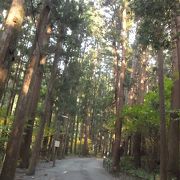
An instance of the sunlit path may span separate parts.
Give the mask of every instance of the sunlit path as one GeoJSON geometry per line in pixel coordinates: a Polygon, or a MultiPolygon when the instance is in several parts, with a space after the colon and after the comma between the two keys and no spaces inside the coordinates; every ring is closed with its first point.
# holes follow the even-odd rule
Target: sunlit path
{"type": "Polygon", "coordinates": [[[52,163],[43,163],[39,166],[35,175],[36,176],[26,176],[24,172],[22,172],[18,171],[16,178],[16,180],[29,180],[33,179],[38,180],[120,180],[136,180],[133,178],[127,177],[125,176],[121,176],[121,178],[113,177],[104,170],[102,166],[102,161],[101,159],[91,158],[71,158],[67,159],[56,161],[56,167],[52,167],[52,163]]]}

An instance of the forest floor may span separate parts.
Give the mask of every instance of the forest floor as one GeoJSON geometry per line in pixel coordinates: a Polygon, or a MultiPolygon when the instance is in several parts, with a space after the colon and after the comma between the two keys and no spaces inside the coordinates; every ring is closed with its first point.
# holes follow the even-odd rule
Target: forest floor
{"type": "Polygon", "coordinates": [[[114,177],[106,172],[103,168],[102,165],[102,159],[90,158],[66,158],[68,159],[58,160],[56,162],[56,166],[52,168],[52,162],[50,163],[44,162],[39,164],[37,168],[36,173],[34,176],[26,176],[25,174],[25,170],[17,169],[16,178],[15,180],[33,180],[31,179],[40,180],[137,180],[136,178],[128,176],[124,174],[121,174],[120,177],[114,177]]]}

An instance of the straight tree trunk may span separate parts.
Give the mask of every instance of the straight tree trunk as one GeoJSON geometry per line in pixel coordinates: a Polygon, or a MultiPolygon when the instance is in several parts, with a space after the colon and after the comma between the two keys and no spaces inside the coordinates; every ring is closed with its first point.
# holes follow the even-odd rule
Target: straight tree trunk
{"type": "Polygon", "coordinates": [[[73,121],[71,129],[72,131],[71,132],[71,136],[70,149],[70,154],[74,153],[73,152],[73,145],[74,139],[75,125],[75,118],[73,118],[73,121]]]}
{"type": "Polygon", "coordinates": [[[69,141],[70,137],[69,134],[69,130],[66,135],[65,141],[65,145],[64,154],[65,155],[67,156],[69,151],[69,141]]]}
{"type": "Polygon", "coordinates": [[[75,136],[74,149],[74,154],[78,153],[77,152],[77,139],[78,141],[77,137],[78,139],[79,126],[79,120],[77,116],[76,117],[77,121],[76,119],[76,127],[75,136]]]}
{"type": "Polygon", "coordinates": [[[167,152],[166,135],[166,125],[165,110],[165,106],[164,89],[164,80],[163,65],[164,61],[163,56],[163,51],[164,50],[160,49],[158,51],[158,58],[157,56],[158,64],[158,76],[159,90],[160,114],[160,179],[163,180],[167,180],[167,152]]]}
{"type": "MultiPolygon", "coordinates": [[[[56,46],[55,55],[52,68],[51,71],[51,75],[50,79],[48,83],[48,88],[45,100],[45,107],[44,114],[46,114],[42,117],[46,118],[43,120],[45,121],[47,125],[46,125],[49,129],[51,122],[52,110],[54,102],[54,98],[53,95],[55,83],[58,70],[58,64],[60,61],[59,57],[60,58],[62,54],[62,45],[64,33],[64,27],[59,22],[59,27],[60,31],[58,37],[56,46]]],[[[43,147],[43,148],[46,152],[46,149],[48,141],[48,137],[44,137],[45,142],[46,142],[43,147]]]]}
{"type": "Polygon", "coordinates": [[[79,152],[78,151],[79,156],[82,155],[82,143],[83,135],[84,131],[83,133],[84,130],[83,125],[83,121],[80,125],[80,134],[79,141],[80,141],[78,150],[79,152]]]}
{"type": "Polygon", "coordinates": [[[47,26],[50,9],[46,2],[41,13],[37,29],[37,32],[35,40],[35,46],[32,47],[34,48],[29,65],[25,74],[24,80],[19,98],[16,109],[15,119],[13,123],[11,132],[9,140],[7,146],[6,154],[3,165],[0,178],[2,180],[12,180],[14,179],[17,163],[20,147],[21,142],[23,133],[26,116],[27,108],[26,108],[28,101],[27,95],[29,91],[30,86],[34,72],[37,68],[38,64],[45,58],[41,55],[42,48],[44,44],[44,37],[47,32],[47,26]]]}
{"type": "Polygon", "coordinates": [[[13,110],[13,106],[14,104],[15,98],[18,93],[19,80],[22,74],[24,74],[23,67],[23,63],[20,59],[20,63],[17,69],[18,69],[17,77],[16,75],[15,78],[13,86],[14,87],[12,92],[11,93],[11,103],[9,109],[9,113],[8,111],[9,114],[7,115],[14,115],[15,114],[13,110]]]}
{"type": "MultiPolygon", "coordinates": [[[[41,147],[41,141],[43,137],[43,135],[45,124],[43,121],[40,121],[39,130],[35,138],[35,142],[33,148],[31,157],[28,169],[27,175],[31,175],[35,174],[35,171],[36,165],[39,155],[41,147]]],[[[39,77],[38,75],[39,80],[37,80],[41,83],[42,82],[43,74],[43,67],[39,67],[38,69],[39,73],[39,77]]],[[[40,117],[43,118],[44,120],[44,117],[40,117]]],[[[42,116],[44,115],[43,113],[42,116]]]]}
{"type": "Polygon", "coordinates": [[[49,81],[48,86],[47,92],[44,104],[44,111],[41,118],[39,130],[36,137],[35,142],[32,153],[32,155],[28,169],[27,175],[31,175],[35,174],[35,170],[41,147],[41,143],[43,138],[44,131],[46,123],[46,122],[50,122],[52,111],[49,110],[52,108],[54,101],[53,95],[55,83],[56,78],[58,70],[58,66],[59,58],[62,52],[62,44],[63,30],[62,30],[59,36],[57,44],[55,56],[52,69],[51,72],[51,77],[49,81]]]}
{"type": "Polygon", "coordinates": [[[41,87],[41,83],[42,79],[38,77],[40,77],[41,76],[38,71],[34,73],[31,83],[29,92],[27,98],[27,112],[26,116],[27,122],[25,126],[25,127],[21,144],[19,156],[19,161],[20,159],[19,166],[21,168],[28,168],[31,151],[30,147],[32,142],[33,129],[35,118],[36,111],[38,103],[40,91],[39,91],[41,87]]]}
{"type": "MultiPolygon", "coordinates": [[[[179,133],[180,129],[179,124],[180,116],[179,118],[180,100],[180,40],[179,36],[177,36],[176,41],[176,46],[173,50],[173,56],[172,54],[173,64],[174,80],[173,85],[171,103],[171,107],[173,111],[170,115],[170,119],[168,143],[168,178],[169,180],[173,178],[174,177],[178,179],[180,178],[179,169],[179,142],[180,138],[179,137],[179,133]]],[[[177,35],[180,30],[180,16],[177,16],[176,21],[176,27],[175,34],[177,35]]]]}
{"type": "Polygon", "coordinates": [[[63,159],[63,155],[64,143],[63,144],[64,140],[64,134],[61,134],[60,137],[60,149],[59,147],[58,152],[57,156],[58,154],[58,159],[63,159]]]}
{"type": "MultiPolygon", "coordinates": [[[[0,100],[1,102],[1,107],[0,105],[1,109],[3,106],[6,106],[6,97],[8,94],[8,92],[6,91],[1,91],[3,92],[0,100]]],[[[4,90],[8,88],[10,79],[10,70],[9,72],[6,76],[6,81],[4,83],[4,87],[3,85],[2,89],[4,89],[4,90]]]]}
{"type": "Polygon", "coordinates": [[[32,140],[33,129],[35,118],[36,111],[38,103],[40,93],[40,89],[42,80],[42,75],[39,73],[37,71],[34,77],[34,82],[31,83],[33,83],[30,95],[29,96],[29,106],[27,114],[27,118],[28,120],[24,131],[24,135],[21,143],[20,154],[20,168],[28,168],[30,155],[31,153],[30,147],[32,140]]]}
{"type": "Polygon", "coordinates": [[[21,64],[20,60],[19,58],[18,65],[16,66],[18,66],[16,70],[14,79],[10,95],[9,102],[7,109],[6,116],[7,117],[11,114],[12,108],[12,107],[16,93],[16,91],[18,83],[19,78],[21,73],[21,69],[22,63],[21,64]]]}
{"type": "Polygon", "coordinates": [[[84,142],[83,146],[82,153],[83,156],[87,156],[89,154],[88,145],[88,125],[89,127],[88,119],[86,119],[84,125],[84,142]]]}
{"type": "Polygon", "coordinates": [[[139,132],[135,132],[135,134],[133,136],[133,154],[134,158],[133,161],[134,159],[134,164],[136,168],[139,168],[141,165],[141,133],[139,132]]]}
{"type": "Polygon", "coordinates": [[[2,97],[3,93],[5,84],[7,77],[7,75],[15,58],[14,59],[16,46],[19,31],[20,31],[24,18],[24,5],[25,1],[23,0],[13,0],[5,23],[5,29],[2,34],[0,41],[0,65],[0,100],[2,97]]]}
{"type": "Polygon", "coordinates": [[[52,157],[53,161],[53,167],[55,167],[55,163],[57,154],[57,151],[58,147],[55,147],[55,141],[60,141],[60,135],[61,121],[61,116],[58,116],[56,119],[56,128],[54,136],[53,149],[53,159],[52,157]]]}
{"type": "MultiPolygon", "coordinates": [[[[137,99],[133,102],[139,105],[143,104],[144,100],[144,96],[146,91],[145,89],[146,83],[146,71],[148,56],[147,49],[146,51],[143,47],[140,57],[140,64],[138,64],[137,68],[139,68],[135,70],[139,71],[138,73],[137,82],[136,93],[137,99]]],[[[133,149],[134,163],[136,168],[142,167],[141,166],[141,160],[142,142],[142,136],[141,129],[139,129],[134,133],[133,142],[133,149]]]]}
{"type": "Polygon", "coordinates": [[[65,127],[65,131],[63,145],[62,156],[63,158],[66,154],[67,155],[68,150],[68,146],[69,132],[69,122],[67,120],[66,118],[65,122],[64,126],[65,125],[64,129],[65,127]]]}
{"type": "Polygon", "coordinates": [[[113,150],[114,148],[113,155],[113,171],[117,172],[118,171],[120,167],[119,168],[120,158],[120,147],[121,135],[122,123],[122,119],[120,113],[122,111],[124,100],[124,86],[123,88],[125,73],[125,61],[123,60],[121,67],[122,68],[121,70],[119,83],[121,84],[119,88],[118,87],[118,91],[120,91],[118,96],[119,96],[117,100],[116,111],[116,115],[115,132],[115,138],[114,145],[113,150]]]}
{"type": "MultiPolygon", "coordinates": [[[[49,139],[48,145],[47,158],[48,162],[51,158],[51,153],[52,155],[51,151],[52,153],[53,141],[53,135],[51,135],[49,139]]],[[[61,135],[60,137],[60,144],[61,142],[61,135]]],[[[59,152],[58,150],[57,155],[58,155],[58,151],[59,152]]],[[[58,149],[59,151],[59,148],[58,149]]],[[[58,157],[59,157],[60,156],[58,156],[58,157]]]]}
{"type": "Polygon", "coordinates": [[[117,50],[115,46],[115,53],[114,53],[116,60],[116,75],[115,73],[116,81],[116,95],[115,99],[116,103],[116,113],[115,132],[115,138],[112,157],[112,171],[114,172],[118,172],[120,168],[120,147],[121,137],[122,121],[121,112],[123,108],[124,102],[124,85],[126,69],[126,35],[127,31],[126,26],[126,9],[127,3],[126,5],[126,0],[123,1],[122,19],[122,57],[121,68],[121,72],[119,72],[119,67],[118,63],[119,59],[117,54],[117,50]]]}

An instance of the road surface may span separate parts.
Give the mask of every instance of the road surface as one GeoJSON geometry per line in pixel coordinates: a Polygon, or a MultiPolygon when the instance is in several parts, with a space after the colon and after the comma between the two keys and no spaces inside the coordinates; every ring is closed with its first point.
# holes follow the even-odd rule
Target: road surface
{"type": "Polygon", "coordinates": [[[134,178],[128,177],[124,175],[121,175],[121,177],[114,177],[106,172],[103,168],[102,165],[102,161],[101,159],[91,158],[70,158],[62,160],[57,160],[56,163],[56,167],[52,167],[52,163],[41,163],[38,167],[34,176],[27,176],[25,175],[25,171],[18,169],[17,171],[16,180],[33,180],[31,179],[40,180],[135,180],[134,178]]]}

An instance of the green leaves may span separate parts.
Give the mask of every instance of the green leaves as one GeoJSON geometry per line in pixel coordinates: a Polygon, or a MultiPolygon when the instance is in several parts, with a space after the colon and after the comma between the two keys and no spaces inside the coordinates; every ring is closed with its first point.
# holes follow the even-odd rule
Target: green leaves
{"type": "Polygon", "coordinates": [[[138,22],[139,26],[138,30],[139,38],[139,42],[147,46],[147,45],[151,45],[154,49],[159,49],[160,47],[169,48],[171,40],[170,36],[170,32],[173,14],[176,10],[176,5],[177,1],[171,0],[156,0],[152,1],[146,0],[131,0],[130,3],[131,3],[131,7],[134,12],[136,16],[140,21],[138,22]]]}
{"type": "MultiPolygon", "coordinates": [[[[159,120],[159,97],[158,90],[157,88],[153,91],[151,91],[147,93],[145,97],[144,102],[142,105],[126,106],[125,107],[123,110],[124,124],[126,131],[127,129],[129,133],[135,132],[139,130],[144,133],[146,134],[149,130],[150,129],[158,130],[159,128],[160,121],[159,120]]],[[[166,107],[166,111],[167,115],[168,115],[170,108],[171,89],[172,87],[172,80],[166,77],[165,78],[165,99],[166,99],[165,103],[166,107]]]]}

